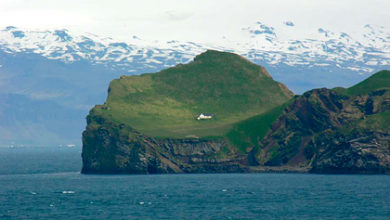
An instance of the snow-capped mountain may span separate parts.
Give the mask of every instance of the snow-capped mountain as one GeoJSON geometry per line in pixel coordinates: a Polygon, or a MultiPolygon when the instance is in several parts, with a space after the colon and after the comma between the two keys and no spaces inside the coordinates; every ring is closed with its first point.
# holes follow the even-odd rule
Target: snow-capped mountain
{"type": "Polygon", "coordinates": [[[367,77],[372,73],[382,69],[390,69],[390,32],[384,27],[364,25],[359,32],[349,33],[334,31],[321,27],[298,34],[297,24],[289,20],[277,27],[272,27],[260,22],[241,29],[243,39],[237,40],[224,37],[216,44],[211,45],[204,43],[172,41],[163,42],[154,40],[144,40],[136,36],[131,36],[125,43],[88,33],[81,35],[64,29],[52,30],[25,30],[10,26],[0,31],[0,144],[15,142],[26,143],[32,140],[53,140],[53,144],[65,140],[80,141],[80,136],[85,123],[82,119],[93,105],[104,101],[109,81],[124,74],[138,74],[157,71],[181,63],[186,63],[192,60],[194,56],[208,49],[224,50],[240,54],[257,63],[266,67],[275,79],[284,83],[297,94],[310,89],[321,87],[349,86],[367,77]],[[71,123],[68,115],[78,119],[71,123]],[[25,134],[14,133],[24,129],[25,134]],[[29,131],[24,128],[29,126],[29,131]]]}
{"type": "Polygon", "coordinates": [[[32,53],[41,55],[49,59],[58,60],[68,63],[79,61],[88,61],[94,64],[103,64],[118,69],[122,69],[130,73],[138,72],[137,70],[152,68],[158,69],[165,68],[180,63],[187,62],[192,59],[194,55],[202,52],[207,49],[200,45],[190,42],[182,43],[175,41],[171,41],[162,43],[156,42],[146,42],[134,36],[127,42],[117,42],[110,38],[101,38],[93,34],[77,35],[72,35],[66,30],[38,31],[33,31],[21,30],[14,27],[10,26],[0,32],[0,49],[8,53],[32,53]],[[136,65],[133,64],[141,64],[145,66],[136,65]]]}
{"type": "Polygon", "coordinates": [[[190,61],[194,56],[208,49],[215,49],[236,52],[258,63],[272,65],[285,64],[291,66],[301,65],[309,67],[335,65],[342,69],[351,70],[360,73],[371,73],[379,67],[390,65],[390,32],[386,31],[384,27],[377,27],[370,25],[365,25],[360,33],[353,33],[335,32],[321,28],[312,31],[308,31],[304,39],[292,38],[295,26],[293,22],[285,22],[284,26],[277,28],[268,26],[260,22],[256,22],[253,26],[242,28],[242,32],[248,37],[246,42],[232,42],[227,39],[221,40],[220,45],[204,45],[192,42],[179,42],[174,40],[166,42],[154,41],[146,41],[132,35],[127,42],[118,42],[110,38],[104,38],[91,34],[75,35],[66,30],[39,31],[23,30],[11,26],[0,31],[0,49],[9,53],[25,52],[39,54],[50,59],[60,60],[68,63],[76,61],[85,60],[97,64],[102,64],[119,69],[129,73],[138,73],[144,69],[159,69],[190,61]]]}
{"type": "Polygon", "coordinates": [[[334,32],[320,28],[315,31],[305,33],[306,38],[300,39],[295,39],[288,36],[293,36],[294,28],[294,23],[290,22],[286,22],[285,28],[275,29],[258,22],[256,26],[242,29],[249,32],[255,41],[256,45],[248,43],[245,48],[257,48],[247,53],[247,56],[252,58],[260,55],[260,59],[271,64],[278,64],[283,63],[291,66],[298,65],[318,66],[335,65],[343,69],[351,70],[360,73],[370,73],[375,70],[378,66],[390,66],[390,32],[386,32],[384,27],[374,27],[370,25],[365,25],[362,29],[361,33],[354,33],[350,34],[342,32],[334,32]]]}

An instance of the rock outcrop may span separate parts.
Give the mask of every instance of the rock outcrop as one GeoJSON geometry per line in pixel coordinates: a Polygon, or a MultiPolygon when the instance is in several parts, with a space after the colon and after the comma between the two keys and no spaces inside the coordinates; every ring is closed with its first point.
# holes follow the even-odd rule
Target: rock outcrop
{"type": "Polygon", "coordinates": [[[355,96],[348,96],[329,89],[317,89],[308,92],[297,98],[287,107],[268,133],[261,144],[261,149],[253,153],[261,166],[286,166],[308,167],[311,172],[324,173],[379,173],[390,172],[389,131],[390,121],[385,117],[378,117],[390,110],[390,89],[377,90],[365,95],[355,96]]]}
{"type": "Polygon", "coordinates": [[[349,134],[342,134],[341,132],[329,131],[324,132],[320,137],[316,139],[314,145],[316,149],[316,154],[313,160],[311,172],[318,173],[390,173],[390,133],[372,130],[362,129],[358,129],[349,134]]]}

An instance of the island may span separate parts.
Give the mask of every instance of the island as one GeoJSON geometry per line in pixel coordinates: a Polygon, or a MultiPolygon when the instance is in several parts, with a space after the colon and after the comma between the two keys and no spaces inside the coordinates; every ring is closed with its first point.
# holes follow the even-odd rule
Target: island
{"type": "Polygon", "coordinates": [[[109,86],[107,101],[102,105],[96,105],[87,116],[87,126],[83,134],[82,158],[83,162],[82,174],[149,174],[172,173],[293,172],[333,173],[390,173],[390,71],[381,71],[352,87],[331,89],[323,88],[311,90],[301,95],[295,95],[283,84],[274,80],[264,67],[257,65],[238,55],[232,53],[209,50],[193,58],[191,62],[175,66],[158,72],[139,75],[123,76],[112,81],[109,86]]]}

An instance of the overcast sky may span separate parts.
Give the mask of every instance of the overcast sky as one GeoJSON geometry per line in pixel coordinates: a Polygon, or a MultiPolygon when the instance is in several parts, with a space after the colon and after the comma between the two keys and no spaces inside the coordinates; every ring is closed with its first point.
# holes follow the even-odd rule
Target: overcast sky
{"type": "Polygon", "coordinates": [[[267,1],[259,0],[198,0],[194,1],[180,0],[139,0],[135,1],[125,0],[0,0],[0,29],[12,25],[20,28],[39,29],[65,28],[76,33],[83,33],[87,32],[110,37],[120,40],[125,40],[135,35],[148,40],[173,40],[192,41],[206,43],[212,43],[224,36],[230,39],[238,40],[243,37],[241,29],[253,25],[257,21],[276,27],[287,21],[293,21],[298,33],[304,34],[306,30],[315,29],[320,27],[338,31],[359,32],[365,24],[382,25],[389,31],[390,22],[390,0],[271,0],[267,1]]]}

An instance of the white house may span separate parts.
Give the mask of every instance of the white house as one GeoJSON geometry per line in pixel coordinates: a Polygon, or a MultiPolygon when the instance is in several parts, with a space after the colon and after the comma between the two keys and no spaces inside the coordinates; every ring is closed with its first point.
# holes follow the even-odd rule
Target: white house
{"type": "Polygon", "coordinates": [[[197,118],[197,120],[207,119],[211,119],[212,117],[212,115],[208,114],[201,113],[197,118]]]}

